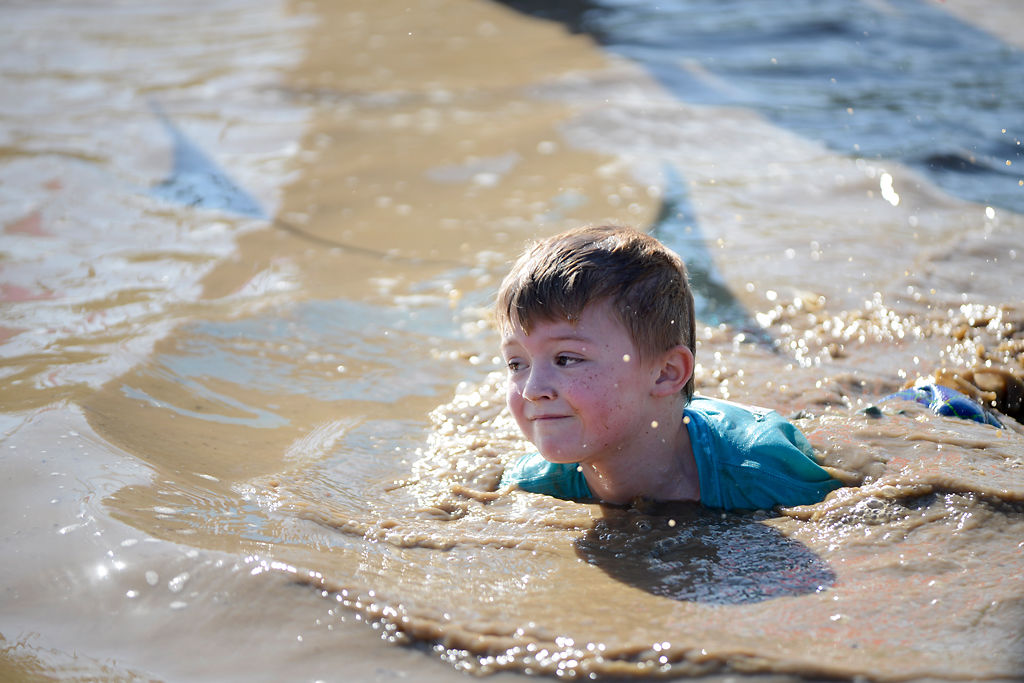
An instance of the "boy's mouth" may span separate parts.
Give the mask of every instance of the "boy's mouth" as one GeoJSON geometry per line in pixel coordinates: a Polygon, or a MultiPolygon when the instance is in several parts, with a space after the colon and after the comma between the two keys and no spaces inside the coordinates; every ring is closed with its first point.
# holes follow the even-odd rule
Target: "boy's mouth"
{"type": "Polygon", "coordinates": [[[547,422],[564,419],[567,419],[572,416],[566,415],[538,415],[528,418],[533,422],[547,422]]]}

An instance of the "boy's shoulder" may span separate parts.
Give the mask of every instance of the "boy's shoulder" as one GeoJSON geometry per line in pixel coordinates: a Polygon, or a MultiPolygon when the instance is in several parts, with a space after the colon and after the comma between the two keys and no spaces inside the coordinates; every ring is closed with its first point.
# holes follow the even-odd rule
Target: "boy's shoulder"
{"type": "Polygon", "coordinates": [[[792,445],[809,456],[813,456],[813,449],[796,426],[772,409],[720,399],[695,396],[687,405],[684,411],[688,424],[695,423],[691,430],[706,438],[726,439],[735,448],[741,451],[753,448],[765,441],[769,445],[776,442],[792,445]]]}
{"type": "Polygon", "coordinates": [[[720,415],[732,420],[743,421],[751,419],[760,421],[772,415],[778,415],[774,410],[749,404],[745,404],[723,399],[700,396],[693,396],[686,406],[686,412],[693,411],[711,415],[720,415]]]}
{"type": "Polygon", "coordinates": [[[789,455],[794,449],[814,461],[813,448],[799,429],[788,420],[772,409],[738,403],[727,400],[695,396],[687,405],[684,414],[692,436],[696,436],[701,443],[710,448],[716,446],[725,451],[721,455],[731,455],[743,458],[755,453],[789,455]]]}
{"type": "Polygon", "coordinates": [[[779,504],[787,506],[807,504],[820,501],[826,493],[840,485],[818,463],[811,445],[797,427],[773,410],[696,396],[686,408],[694,455],[700,478],[702,503],[711,507],[734,508],[769,508],[779,504]]]}

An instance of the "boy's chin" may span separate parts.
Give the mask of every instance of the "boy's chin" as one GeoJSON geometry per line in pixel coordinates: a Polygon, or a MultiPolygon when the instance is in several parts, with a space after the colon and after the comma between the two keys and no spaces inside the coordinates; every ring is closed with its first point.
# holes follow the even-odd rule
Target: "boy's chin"
{"type": "Polygon", "coordinates": [[[580,453],[572,452],[568,453],[562,450],[552,449],[545,449],[538,446],[538,451],[542,457],[550,463],[559,464],[569,464],[578,463],[581,459],[580,453]]]}

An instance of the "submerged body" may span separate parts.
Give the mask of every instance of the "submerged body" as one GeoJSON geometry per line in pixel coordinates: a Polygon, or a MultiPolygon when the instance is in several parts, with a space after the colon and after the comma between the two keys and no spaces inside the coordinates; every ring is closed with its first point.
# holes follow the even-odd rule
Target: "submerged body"
{"type": "MultiPolygon", "coordinates": [[[[773,411],[750,409],[731,402],[695,396],[687,406],[683,421],[688,431],[699,478],[699,502],[708,507],[724,509],[770,509],[776,506],[797,506],[820,502],[827,494],[840,486],[815,460],[812,446],[798,429],[773,411]]],[[[547,462],[538,452],[521,457],[502,475],[501,486],[514,485],[526,491],[551,495],[556,497],[585,499],[594,497],[579,465],[547,462]]]]}

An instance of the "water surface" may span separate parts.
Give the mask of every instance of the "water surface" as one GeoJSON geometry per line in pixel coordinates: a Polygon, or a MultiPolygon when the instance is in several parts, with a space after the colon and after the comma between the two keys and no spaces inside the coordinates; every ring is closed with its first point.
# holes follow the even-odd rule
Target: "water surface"
{"type": "Polygon", "coordinates": [[[687,3],[582,5],[570,27],[498,3],[222,2],[147,8],[98,3],[9,5],[0,73],[5,89],[0,163],[2,278],[4,547],[1,674],[21,678],[459,680],[469,671],[520,680],[526,673],[588,678],[642,675],[754,679],[1015,680],[1024,672],[1024,446],[1016,384],[1024,371],[1020,189],[1014,189],[1020,127],[1018,47],[983,19],[995,10],[1019,17],[1012,3],[983,2],[975,24],[923,3],[789,4],[777,11],[687,3]],[[690,260],[700,304],[697,390],[791,414],[848,487],[807,509],[726,515],[689,506],[616,508],[495,490],[503,464],[526,448],[501,405],[501,376],[486,308],[498,283],[525,240],[587,222],[628,222],[651,230],[690,260]],[[995,405],[1007,430],[936,417],[911,404],[885,406],[881,418],[858,411],[881,396],[932,372],[995,405]],[[946,79],[952,62],[993,95],[978,108],[946,79]],[[954,166],[938,175],[922,158],[984,151],[984,170],[954,166]],[[866,115],[831,130],[842,102],[866,115]],[[902,62],[891,74],[859,50],[902,62]],[[937,122],[933,101],[957,104],[937,122]]]}

